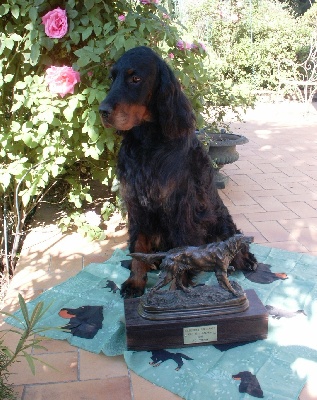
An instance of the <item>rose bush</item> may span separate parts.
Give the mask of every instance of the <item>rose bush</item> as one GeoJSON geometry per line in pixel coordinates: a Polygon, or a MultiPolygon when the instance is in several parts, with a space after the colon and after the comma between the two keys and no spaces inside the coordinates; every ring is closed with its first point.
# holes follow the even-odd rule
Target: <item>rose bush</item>
{"type": "MultiPolygon", "coordinates": [[[[136,46],[147,45],[162,55],[174,71],[191,101],[197,117],[197,127],[202,127],[209,110],[207,105],[212,104],[215,125],[222,123],[224,105],[236,106],[232,92],[211,69],[207,69],[204,63],[208,58],[205,50],[195,42],[198,47],[182,50],[177,47],[177,42],[182,39],[182,33],[178,24],[158,1],[120,0],[115,1],[87,0],[80,2],[73,0],[52,1],[36,0],[3,0],[0,6],[0,81],[1,92],[0,113],[0,220],[2,264],[0,270],[13,271],[25,223],[43,197],[48,193],[59,194],[62,189],[70,205],[77,209],[92,201],[89,182],[96,179],[105,185],[105,193],[116,188],[115,167],[120,138],[110,129],[105,129],[101,126],[98,109],[110,86],[109,71],[112,64],[126,51],[136,46]]],[[[91,238],[104,236],[102,226],[98,227],[88,224],[86,218],[76,211],[64,220],[65,225],[76,219],[77,226],[91,238]]],[[[117,195],[115,191],[100,209],[105,220],[115,208],[117,195]]]]}

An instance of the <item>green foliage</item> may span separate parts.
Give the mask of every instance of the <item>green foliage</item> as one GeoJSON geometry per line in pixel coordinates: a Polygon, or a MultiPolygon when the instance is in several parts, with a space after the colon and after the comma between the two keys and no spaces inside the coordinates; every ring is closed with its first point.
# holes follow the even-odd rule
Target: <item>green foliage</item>
{"type": "Polygon", "coordinates": [[[4,400],[9,399],[15,399],[16,397],[12,386],[7,383],[8,377],[10,374],[8,368],[21,357],[25,358],[33,374],[35,374],[35,361],[38,361],[48,366],[50,366],[29,353],[30,348],[47,350],[46,348],[40,344],[44,338],[37,336],[33,336],[53,328],[37,328],[36,326],[46,313],[49,307],[44,307],[44,302],[38,302],[30,316],[23,298],[19,293],[19,302],[22,313],[22,320],[9,313],[3,312],[1,313],[15,319],[20,325],[22,330],[12,329],[1,331],[0,344],[0,398],[4,400]],[[15,333],[20,337],[15,349],[13,350],[4,344],[6,333],[15,333]]]}
{"type": "Polygon", "coordinates": [[[302,16],[296,15],[290,6],[289,2],[280,2],[276,0],[255,0],[251,2],[244,0],[223,1],[219,0],[206,1],[197,4],[193,3],[188,7],[186,25],[193,29],[195,36],[204,37],[214,55],[215,62],[218,67],[218,75],[222,76],[222,81],[230,80],[232,87],[240,87],[244,84],[253,89],[273,89],[277,86],[281,72],[287,72],[289,61],[300,62],[307,53],[307,43],[312,32],[316,27],[316,15],[313,11],[316,5],[312,7],[302,16]]]}
{"type": "Polygon", "coordinates": [[[55,183],[57,178],[63,177],[69,184],[68,201],[79,209],[83,203],[92,201],[86,177],[97,179],[110,187],[115,177],[116,155],[120,140],[111,129],[104,129],[100,122],[98,107],[108,91],[110,83],[108,78],[110,66],[126,51],[138,45],[148,45],[163,56],[175,71],[194,107],[199,127],[204,124],[204,117],[211,102],[215,104],[214,121],[220,124],[223,117],[223,93],[229,94],[229,89],[224,92],[215,75],[211,76],[203,64],[207,54],[200,46],[195,50],[180,50],[175,46],[180,37],[179,24],[165,15],[166,11],[161,5],[152,4],[142,5],[139,0],[120,1],[87,0],[80,2],[74,0],[64,1],[53,0],[48,3],[43,0],[5,0],[0,6],[0,83],[1,91],[0,114],[0,195],[2,206],[0,210],[0,229],[3,233],[5,220],[8,236],[1,237],[1,248],[10,271],[12,273],[20,244],[21,232],[28,216],[55,183]],[[80,73],[80,83],[76,83],[73,94],[60,95],[53,93],[45,78],[47,69],[51,67],[71,67],[80,73]],[[47,35],[41,17],[58,7],[66,10],[68,26],[67,32],[63,37],[52,38],[47,35]]]}

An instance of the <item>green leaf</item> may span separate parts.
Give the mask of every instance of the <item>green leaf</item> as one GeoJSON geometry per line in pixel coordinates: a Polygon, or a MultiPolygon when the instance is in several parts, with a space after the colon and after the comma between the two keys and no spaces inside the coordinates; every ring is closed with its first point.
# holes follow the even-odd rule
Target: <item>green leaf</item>
{"type": "Polygon", "coordinates": [[[18,297],[20,306],[21,310],[21,311],[23,315],[24,320],[28,328],[30,325],[30,323],[29,316],[25,301],[24,300],[21,294],[19,292],[18,297]]]}
{"type": "Polygon", "coordinates": [[[45,123],[47,122],[43,123],[39,126],[38,130],[38,134],[41,136],[45,135],[47,133],[48,129],[48,127],[49,127],[47,123],[45,123]]]}
{"type": "Polygon", "coordinates": [[[3,42],[4,46],[10,49],[11,50],[13,49],[14,45],[14,41],[11,37],[7,37],[3,42]]]}
{"type": "Polygon", "coordinates": [[[11,39],[15,40],[13,41],[18,41],[22,40],[22,37],[19,35],[15,33],[14,33],[10,36],[11,38],[11,39]]]}
{"type": "Polygon", "coordinates": [[[37,19],[38,13],[37,8],[35,7],[31,7],[29,11],[29,16],[31,20],[31,21],[35,23],[37,19]]]}
{"type": "Polygon", "coordinates": [[[91,34],[93,30],[93,29],[91,26],[87,28],[82,34],[82,40],[85,41],[91,34]]]}
{"type": "Polygon", "coordinates": [[[16,121],[12,121],[11,126],[11,131],[15,133],[18,132],[19,132],[20,128],[21,128],[20,124],[16,121]]]}
{"type": "Polygon", "coordinates": [[[93,0],[85,0],[84,3],[85,6],[87,10],[89,10],[95,5],[95,1],[93,0]]]}
{"type": "Polygon", "coordinates": [[[16,81],[15,88],[18,89],[24,89],[26,87],[26,83],[22,81],[18,81],[17,83],[16,81]]]}
{"type": "Polygon", "coordinates": [[[30,324],[32,328],[33,329],[38,322],[39,322],[41,313],[42,312],[44,303],[41,301],[38,303],[37,303],[32,313],[30,320],[30,324]]]}
{"type": "Polygon", "coordinates": [[[70,34],[70,36],[71,40],[75,43],[73,44],[78,44],[80,41],[80,35],[77,31],[73,31],[70,34]]]}
{"type": "Polygon", "coordinates": [[[63,114],[68,122],[70,122],[71,121],[73,117],[74,109],[69,107],[67,107],[63,110],[63,114]]]}
{"type": "Polygon", "coordinates": [[[14,18],[17,19],[19,17],[20,11],[19,7],[17,5],[13,5],[11,8],[11,12],[14,18]]]}
{"type": "Polygon", "coordinates": [[[33,64],[34,65],[36,64],[40,55],[40,44],[38,43],[36,43],[32,45],[31,49],[31,53],[30,57],[33,64]]]}
{"type": "Polygon", "coordinates": [[[14,76],[13,74],[8,74],[4,76],[4,82],[9,83],[7,82],[11,82],[14,76]]]}
{"type": "Polygon", "coordinates": [[[30,354],[25,351],[23,351],[23,354],[31,370],[33,375],[35,375],[35,366],[33,358],[30,354]]]}
{"type": "Polygon", "coordinates": [[[0,16],[2,16],[8,13],[10,9],[9,6],[10,8],[9,4],[3,4],[5,5],[1,5],[0,8],[0,16]]]}
{"type": "Polygon", "coordinates": [[[4,191],[9,187],[11,180],[11,174],[7,172],[5,172],[0,174],[0,183],[2,187],[3,191],[4,191]]]}

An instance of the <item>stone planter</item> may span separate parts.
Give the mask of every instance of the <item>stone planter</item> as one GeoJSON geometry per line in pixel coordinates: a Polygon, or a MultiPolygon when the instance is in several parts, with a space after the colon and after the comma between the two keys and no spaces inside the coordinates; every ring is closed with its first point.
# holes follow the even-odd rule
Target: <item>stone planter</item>
{"type": "Polygon", "coordinates": [[[216,180],[217,188],[224,189],[229,179],[229,177],[221,173],[220,170],[225,164],[233,163],[239,159],[239,154],[235,147],[238,145],[246,144],[249,140],[245,137],[240,135],[228,133],[222,130],[221,133],[209,133],[205,131],[199,134],[200,139],[203,141],[207,148],[209,156],[216,170],[216,180]]]}

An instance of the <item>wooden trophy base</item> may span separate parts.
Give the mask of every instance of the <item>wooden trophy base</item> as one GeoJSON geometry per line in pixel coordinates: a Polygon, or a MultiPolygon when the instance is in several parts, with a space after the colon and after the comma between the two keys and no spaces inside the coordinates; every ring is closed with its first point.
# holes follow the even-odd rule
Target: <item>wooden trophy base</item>
{"type": "Polygon", "coordinates": [[[254,290],[246,290],[245,293],[248,304],[248,308],[243,307],[240,311],[221,314],[217,313],[196,312],[190,316],[176,314],[174,319],[170,315],[165,319],[150,319],[140,315],[140,298],[128,299],[124,300],[127,341],[127,346],[128,350],[156,350],[168,348],[177,348],[201,345],[233,343],[258,340],[267,338],[268,328],[268,315],[267,311],[254,290]]]}

